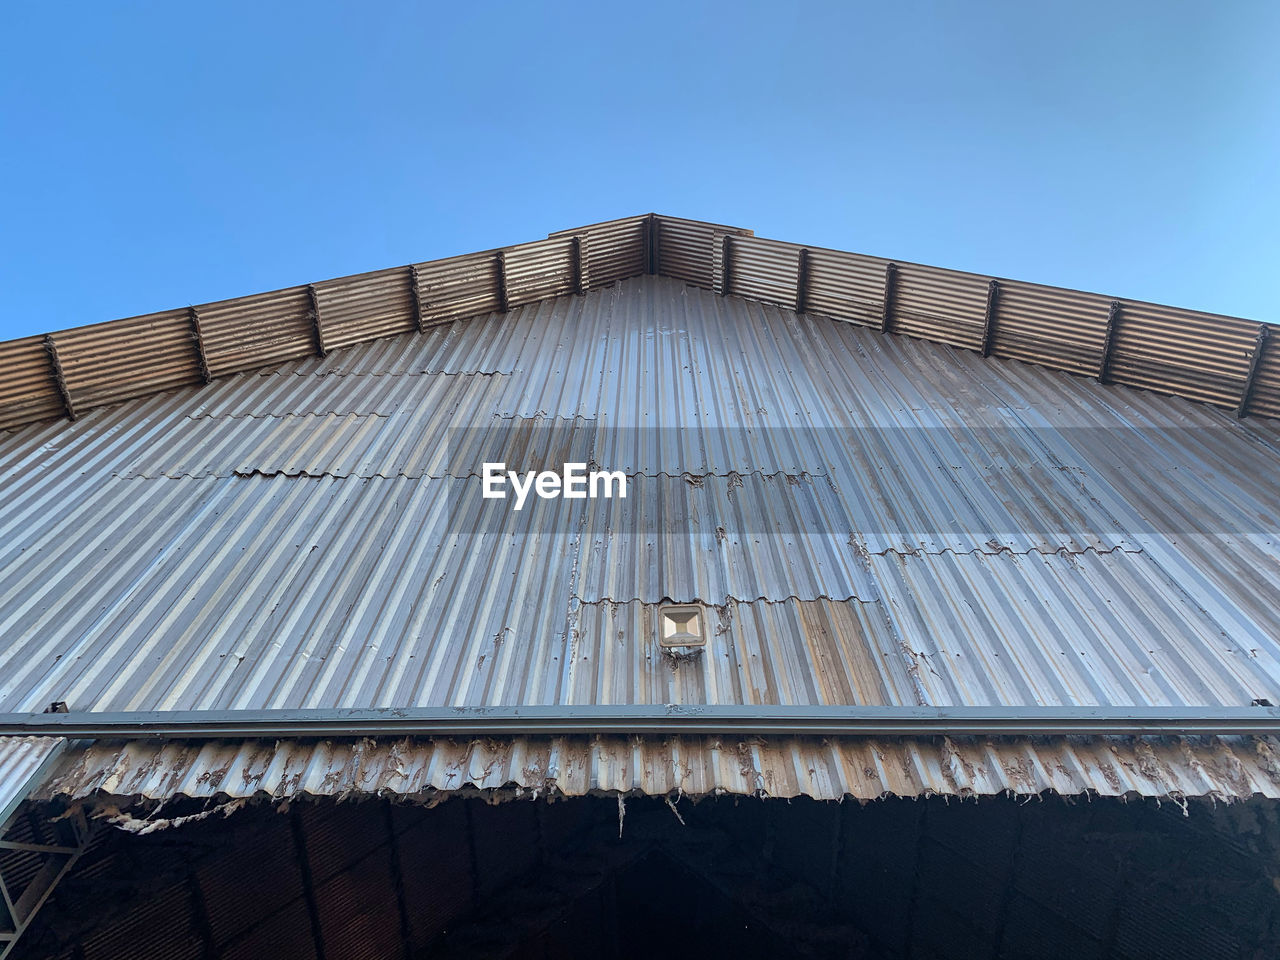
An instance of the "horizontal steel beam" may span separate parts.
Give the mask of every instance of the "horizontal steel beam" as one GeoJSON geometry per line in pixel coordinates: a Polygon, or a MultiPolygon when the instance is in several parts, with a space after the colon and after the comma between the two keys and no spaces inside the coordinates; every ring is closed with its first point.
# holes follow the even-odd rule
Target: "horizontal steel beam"
{"type": "Polygon", "coordinates": [[[837,736],[1002,735],[1093,735],[1280,734],[1280,708],[1269,706],[1227,707],[1032,707],[718,706],[674,705],[572,706],[548,706],[213,711],[95,712],[0,714],[0,736],[50,736],[107,739],[318,738],[410,736],[633,735],[705,734],[837,736]]]}

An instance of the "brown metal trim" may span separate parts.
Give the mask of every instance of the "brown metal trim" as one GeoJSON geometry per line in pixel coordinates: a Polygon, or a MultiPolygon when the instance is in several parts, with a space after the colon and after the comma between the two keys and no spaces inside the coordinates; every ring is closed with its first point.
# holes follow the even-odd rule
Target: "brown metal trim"
{"type": "Polygon", "coordinates": [[[1122,304],[1118,301],[1112,301],[1109,307],[1106,330],[1100,357],[1097,378],[1102,383],[1108,382],[1109,371],[1115,340],[1115,336],[1121,320],[1122,304]]]}
{"type": "Polygon", "coordinates": [[[52,374],[60,393],[66,413],[69,419],[73,421],[77,420],[77,415],[66,379],[57,346],[53,336],[49,333],[44,340],[46,350],[50,359],[52,374]]]}
{"type": "Polygon", "coordinates": [[[188,307],[191,333],[202,378],[205,384],[212,382],[212,376],[208,362],[200,319],[196,307],[192,306],[188,307]]]}
{"type": "Polygon", "coordinates": [[[583,242],[581,236],[573,236],[571,240],[571,288],[573,292],[580,294],[585,292],[583,261],[583,242]]]}
{"type": "Polygon", "coordinates": [[[307,289],[310,297],[311,307],[310,313],[313,329],[313,334],[317,355],[322,358],[327,355],[320,310],[317,290],[314,284],[309,284],[307,289]]]}
{"type": "Polygon", "coordinates": [[[896,291],[896,276],[898,268],[896,263],[890,262],[886,264],[882,304],[882,314],[880,328],[880,332],[885,333],[889,332],[892,314],[894,296],[896,291]]]}
{"type": "Polygon", "coordinates": [[[725,233],[722,237],[721,278],[719,294],[724,295],[730,295],[732,274],[731,268],[732,246],[733,235],[725,233]]]}
{"type": "Polygon", "coordinates": [[[809,252],[807,248],[802,248],[798,254],[797,270],[796,301],[795,312],[804,313],[806,308],[808,291],[810,269],[809,264],[809,252]]]}
{"type": "Polygon", "coordinates": [[[981,356],[986,357],[990,356],[996,328],[999,290],[999,282],[993,279],[989,283],[984,318],[983,334],[981,348],[981,356]]]}
{"type": "Polygon", "coordinates": [[[409,268],[410,272],[411,299],[414,322],[418,332],[424,332],[426,328],[423,308],[421,302],[419,273],[416,265],[411,264],[409,268]]]}
{"type": "Polygon", "coordinates": [[[646,265],[645,271],[647,275],[656,275],[659,261],[659,224],[655,214],[649,214],[645,220],[645,243],[646,265]]]}
{"type": "Polygon", "coordinates": [[[1262,356],[1269,340],[1269,328],[1267,324],[1260,323],[1247,374],[1242,388],[1240,401],[1235,414],[1238,419],[1246,416],[1248,406],[1252,397],[1257,373],[1260,368],[1262,356]]]}
{"type": "Polygon", "coordinates": [[[499,300],[500,311],[506,313],[509,309],[509,302],[506,270],[505,251],[499,250],[494,257],[496,290],[499,300]]]}

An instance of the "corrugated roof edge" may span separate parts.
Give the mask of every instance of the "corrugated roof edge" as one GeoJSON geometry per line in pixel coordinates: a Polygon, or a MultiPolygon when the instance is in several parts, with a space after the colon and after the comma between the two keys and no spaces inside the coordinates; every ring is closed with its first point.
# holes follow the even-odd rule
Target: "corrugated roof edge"
{"type": "Polygon", "coordinates": [[[732,295],[963,348],[1215,405],[1238,414],[1280,418],[1280,353],[1267,323],[755,237],[748,229],[647,213],[550,233],[547,239],[220,301],[0,342],[0,430],[66,415],[73,419],[86,409],[153,394],[346,346],[591,289],[643,274],[659,274],[732,295]]]}
{"type": "Polygon", "coordinates": [[[1178,803],[1197,796],[1225,801],[1280,797],[1275,737],[1111,737],[989,738],[938,735],[929,737],[657,736],[596,735],[459,738],[368,738],[171,741],[137,740],[76,744],[32,793],[31,799],[114,803],[161,802],[174,798],[287,801],[299,797],[353,798],[380,795],[434,803],[453,795],[480,795],[493,802],[524,797],[574,797],[590,795],[696,797],[721,794],[781,798],[804,796],[825,800],[929,796],[981,797],[999,794],[1168,798],[1178,803]]]}

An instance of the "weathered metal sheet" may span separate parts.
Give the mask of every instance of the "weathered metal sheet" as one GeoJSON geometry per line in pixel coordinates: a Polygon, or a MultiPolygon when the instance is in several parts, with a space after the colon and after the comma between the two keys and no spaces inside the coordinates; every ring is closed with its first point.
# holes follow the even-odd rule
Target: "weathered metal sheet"
{"type": "Polygon", "coordinates": [[[314,354],[318,348],[313,305],[307,287],[299,286],[275,291],[198,306],[196,310],[201,322],[204,350],[210,372],[216,377],[247,370],[253,370],[314,354]]]}
{"type": "Polygon", "coordinates": [[[1207,796],[1225,800],[1280,796],[1280,742],[1266,737],[987,739],[983,738],[871,739],[756,738],[748,739],[679,736],[667,738],[616,737],[450,740],[250,741],[99,744],[67,754],[35,794],[38,799],[108,797],[164,800],[177,795],[198,798],[276,798],[392,794],[429,801],[443,793],[464,790],[490,791],[498,799],[530,794],[576,796],[603,793],[700,796],[719,793],[840,800],[933,794],[947,796],[1056,793],[1183,798],[1207,796]]]}
{"type": "Polygon", "coordinates": [[[55,737],[18,737],[0,740],[0,838],[13,811],[39,783],[65,745],[65,740],[55,737]]]}
{"type": "Polygon", "coordinates": [[[66,411],[64,401],[56,383],[50,355],[43,336],[33,336],[0,343],[0,422],[0,430],[63,415],[66,411]]]}
{"type": "Polygon", "coordinates": [[[336,279],[315,284],[316,298],[323,329],[326,349],[335,349],[415,330],[418,322],[415,310],[412,270],[408,266],[336,279]]]}
{"type": "Polygon", "coordinates": [[[0,706],[17,711],[63,698],[81,709],[631,702],[641,695],[665,702],[841,702],[970,703],[1243,704],[1256,697],[1278,699],[1278,555],[1280,439],[1269,424],[955,350],[651,278],[414,333],[89,413],[75,424],[35,425],[0,438],[0,626],[13,640],[1,654],[0,706]],[[543,458],[567,449],[630,475],[628,501],[539,506],[498,525],[466,494],[485,453],[527,455],[538,432],[549,438],[543,458]],[[674,675],[639,612],[665,599],[733,610],[702,667],[674,675]],[[620,629],[636,643],[609,646],[620,629]]]}
{"type": "Polygon", "coordinates": [[[54,334],[67,388],[76,409],[82,410],[120,400],[151,395],[175,387],[203,382],[190,314],[187,308],[79,328],[54,334]]]}
{"type": "Polygon", "coordinates": [[[578,605],[572,618],[573,653],[566,676],[564,702],[575,704],[864,704],[883,705],[916,703],[919,686],[911,665],[906,661],[884,606],[877,601],[848,602],[787,600],[775,603],[729,602],[705,608],[710,642],[705,649],[689,656],[656,645],[658,606],[648,603],[603,601],[578,605]]]}
{"type": "MultiPolygon", "coordinates": [[[[78,710],[613,703],[1246,705],[1254,697],[1280,701],[1280,490],[1280,426],[1209,408],[872,330],[874,264],[846,263],[862,280],[839,293],[824,272],[837,255],[811,250],[806,314],[661,278],[641,278],[316,355],[306,288],[292,294],[275,367],[89,411],[75,423],[33,424],[0,437],[0,711],[35,710],[62,699],[78,710]],[[557,459],[566,450],[629,476],[627,501],[552,502],[495,515],[474,497],[476,464],[486,457],[557,459]],[[701,658],[674,660],[656,645],[655,606],[664,601],[706,603],[713,632],[701,658]],[[850,323],[825,318],[813,305],[846,297],[850,323]]],[[[826,796],[1006,789],[1248,795],[1267,768],[1253,742],[1186,744],[969,745],[944,763],[934,743],[835,746],[796,742],[744,772],[735,751],[688,740],[627,746],[632,768],[571,789],[736,790],[826,796]],[[1148,748],[1169,771],[1149,775],[1148,748]],[[686,783],[685,750],[697,757],[686,783]]],[[[564,283],[565,239],[506,261],[519,283],[564,283]]],[[[620,771],[619,752],[577,747],[573,769],[620,771]]],[[[233,367],[240,346],[213,338],[209,356],[233,367]]],[[[638,219],[605,230],[631,244],[646,228],[638,219]]],[[[175,764],[176,783],[222,769],[175,764]]],[[[289,747],[280,764],[324,764],[289,747]]],[[[437,744],[420,764],[449,767],[437,744]]],[[[738,266],[775,248],[756,243],[738,266]]],[[[403,299],[387,322],[404,324],[403,299]]],[[[414,789],[448,789],[421,777],[414,789]]]]}
{"type": "Polygon", "coordinates": [[[1121,552],[1008,555],[946,552],[928,555],[883,554],[872,557],[872,570],[912,657],[928,703],[962,705],[1001,703],[1076,705],[1132,703],[1242,705],[1280,695],[1280,666],[1271,625],[1235,621],[1231,630],[1150,554],[1121,552]]]}

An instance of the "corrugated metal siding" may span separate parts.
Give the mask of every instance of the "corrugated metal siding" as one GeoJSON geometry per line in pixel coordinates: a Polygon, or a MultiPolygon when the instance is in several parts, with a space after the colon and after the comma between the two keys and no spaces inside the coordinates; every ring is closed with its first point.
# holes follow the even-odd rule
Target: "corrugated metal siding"
{"type": "MultiPolygon", "coordinates": [[[[281,366],[88,411],[77,423],[35,424],[0,436],[0,624],[0,710],[37,710],[58,699],[78,710],[587,703],[1246,704],[1256,696],[1280,701],[1280,491],[1280,426],[1234,419],[1216,410],[865,328],[659,278],[636,278],[579,296],[559,297],[314,356],[309,317],[290,334],[304,354],[281,366]],[[498,525],[465,495],[481,451],[511,450],[539,435],[549,456],[586,447],[597,464],[631,473],[633,495],[623,502],[541,504],[498,525]],[[654,606],[665,599],[706,603],[713,634],[701,658],[673,661],[656,646],[654,606]]],[[[667,789],[874,794],[1041,788],[1249,795],[1266,769],[1255,743],[1180,744],[970,745],[944,761],[935,743],[788,744],[743,771],[737,752],[688,739],[626,747],[630,772],[619,773],[617,748],[573,747],[576,783],[667,789]],[[1249,775],[1205,774],[1192,760],[1249,775]],[[1169,769],[1152,779],[1145,749],[1169,769]]],[[[320,747],[285,747],[279,763],[321,770],[320,747]]],[[[212,772],[197,758],[170,771],[179,783],[212,772]]],[[[563,243],[544,246],[548,274],[559,284],[563,243]]],[[[609,229],[632,242],[645,224],[628,221],[609,229]]],[[[811,258],[811,298],[827,261],[818,251],[811,258]]],[[[449,766],[436,744],[414,763],[449,766]]],[[[856,290],[868,297],[875,264],[856,290]]],[[[404,324],[402,298],[387,322],[404,324]]]]}
{"type": "Polygon", "coordinates": [[[1050,790],[1071,797],[1088,791],[1105,796],[1280,798],[1280,740],[1260,737],[1000,739],[966,738],[894,739],[844,738],[836,742],[809,738],[739,739],[682,736],[666,738],[614,737],[453,740],[260,741],[99,744],[66,756],[34,796],[40,799],[105,795],[163,800],[176,795],[200,798],[239,797],[345,796],[384,793],[428,799],[438,792],[478,789],[510,796],[525,793],[576,796],[606,792],[699,796],[716,793],[837,800],[847,797],[869,800],[884,796],[1034,794],[1050,790]]]}
{"type": "Polygon", "coordinates": [[[653,278],[468,320],[223,381],[91,412],[74,425],[34,425],[0,439],[0,627],[12,640],[0,654],[0,710],[31,710],[61,698],[77,709],[291,707],[602,702],[843,703],[1245,704],[1254,697],[1280,698],[1279,590],[1280,437],[1271,425],[947,348],[653,278]],[[494,527],[466,491],[480,450],[542,430],[554,452],[587,446],[596,462],[633,473],[628,500],[541,504],[494,527]],[[655,647],[651,606],[665,599],[714,605],[721,626],[701,664],[672,666],[655,647]]]}
{"type": "Polygon", "coordinates": [[[982,345],[989,278],[914,264],[897,265],[889,316],[889,330],[969,349],[979,349],[982,345]]]}
{"type": "Polygon", "coordinates": [[[411,267],[400,267],[322,282],[315,285],[326,349],[336,349],[415,330],[417,326],[413,273],[411,267]]]}
{"type": "Polygon", "coordinates": [[[0,430],[65,414],[65,405],[56,383],[50,356],[43,336],[34,336],[0,343],[0,422],[0,430]]]}
{"type": "Polygon", "coordinates": [[[39,783],[41,776],[65,745],[63,738],[47,737],[19,737],[0,740],[0,838],[12,812],[39,783]]]}
{"type": "Polygon", "coordinates": [[[50,335],[67,374],[60,385],[37,337],[0,345],[0,357],[15,362],[0,366],[0,429],[67,412],[60,389],[65,386],[72,411],[307,356],[377,338],[570,293],[596,289],[639,274],[657,272],[714,290],[1083,374],[1267,416],[1277,416],[1277,360],[1264,359],[1252,390],[1247,389],[1256,339],[1265,325],[1228,317],[983,276],[758,238],[750,230],[649,214],[552,233],[546,240],[102,324],[50,335]],[[1119,318],[1109,337],[1110,318],[1119,318]]]}

